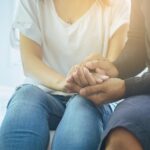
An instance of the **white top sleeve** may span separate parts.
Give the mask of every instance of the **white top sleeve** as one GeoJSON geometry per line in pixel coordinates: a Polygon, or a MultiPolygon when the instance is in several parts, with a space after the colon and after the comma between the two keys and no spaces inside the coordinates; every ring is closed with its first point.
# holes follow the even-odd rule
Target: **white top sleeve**
{"type": "Polygon", "coordinates": [[[41,45],[41,35],[40,28],[38,23],[37,14],[38,14],[37,9],[37,0],[19,0],[19,2],[16,14],[13,25],[13,28],[18,29],[20,33],[34,41],[40,45],[41,45]]]}
{"type": "Polygon", "coordinates": [[[112,35],[118,30],[116,29],[120,29],[118,28],[122,26],[122,25],[130,22],[130,18],[131,6],[131,0],[113,0],[112,5],[112,17],[110,31],[110,37],[114,36],[112,35]]]}

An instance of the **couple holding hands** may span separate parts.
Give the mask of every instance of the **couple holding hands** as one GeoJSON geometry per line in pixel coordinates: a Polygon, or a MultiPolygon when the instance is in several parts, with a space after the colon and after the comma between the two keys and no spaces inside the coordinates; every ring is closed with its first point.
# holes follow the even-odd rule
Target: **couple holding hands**
{"type": "Polygon", "coordinates": [[[50,138],[49,130],[56,130],[52,145],[52,150],[96,150],[100,149],[111,150],[150,150],[149,140],[150,134],[150,130],[148,126],[150,118],[148,114],[150,99],[149,95],[150,91],[150,76],[148,72],[143,77],[132,77],[144,69],[148,59],[146,51],[150,49],[149,36],[149,17],[148,13],[150,4],[148,0],[114,0],[49,0],[20,0],[13,27],[19,29],[20,35],[20,48],[23,67],[26,78],[25,83],[18,87],[8,103],[7,110],[4,120],[0,129],[0,149],[5,150],[47,150],[50,138]],[[120,101],[123,97],[125,100],[120,101]]]}

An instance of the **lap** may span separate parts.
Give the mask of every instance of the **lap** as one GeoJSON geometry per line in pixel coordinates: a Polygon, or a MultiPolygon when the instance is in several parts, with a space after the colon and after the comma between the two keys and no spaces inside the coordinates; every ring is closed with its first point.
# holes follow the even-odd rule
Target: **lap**
{"type": "MultiPolygon", "coordinates": [[[[8,106],[8,111],[12,112],[12,109],[16,111],[23,110],[23,108],[28,111],[28,115],[30,112],[31,116],[34,113],[35,109],[40,108],[42,113],[44,112],[48,120],[50,129],[55,130],[56,129],[64,114],[64,111],[66,115],[67,113],[67,118],[71,117],[69,118],[73,121],[73,117],[77,116],[77,120],[75,121],[78,121],[83,117],[82,119],[88,115],[92,118],[89,119],[93,119],[96,117],[101,120],[101,121],[105,128],[105,126],[107,123],[112,112],[112,111],[109,105],[104,105],[97,107],[90,101],[78,95],[75,95],[69,98],[69,97],[54,95],[49,94],[51,93],[47,93],[39,88],[35,86],[27,84],[28,85],[23,85],[18,88],[10,100],[8,106]]],[[[23,113],[24,115],[27,113],[23,113]]]]}
{"type": "Polygon", "coordinates": [[[149,128],[150,120],[150,95],[139,95],[141,96],[136,96],[130,97],[126,99],[117,106],[115,111],[112,116],[108,124],[107,128],[104,133],[103,137],[104,141],[103,139],[102,149],[105,142],[105,140],[109,133],[114,129],[119,128],[117,127],[122,127],[126,129],[130,132],[135,136],[136,136],[143,146],[144,148],[144,150],[149,150],[150,148],[149,142],[150,136],[150,126],[149,128]]]}
{"type": "Polygon", "coordinates": [[[12,113],[15,117],[17,112],[21,112],[23,118],[27,118],[29,119],[33,117],[27,117],[27,114],[31,114],[28,116],[34,116],[34,113],[44,114],[42,115],[48,120],[49,126],[51,130],[55,130],[63,115],[65,110],[66,104],[65,106],[66,100],[66,98],[62,96],[54,95],[52,95],[35,86],[28,84],[25,85],[23,85],[17,88],[16,91],[11,98],[8,104],[7,109],[6,117],[8,117],[9,116],[7,115],[12,113]]]}
{"type": "Polygon", "coordinates": [[[70,117],[71,118],[76,116],[77,120],[80,120],[80,123],[82,119],[84,121],[93,119],[93,123],[97,121],[100,123],[102,123],[102,127],[103,125],[104,129],[112,113],[112,110],[109,104],[102,105],[98,106],[95,106],[94,103],[87,99],[81,96],[77,95],[76,95],[72,97],[67,104],[66,111],[65,110],[66,117],[70,117]]]}

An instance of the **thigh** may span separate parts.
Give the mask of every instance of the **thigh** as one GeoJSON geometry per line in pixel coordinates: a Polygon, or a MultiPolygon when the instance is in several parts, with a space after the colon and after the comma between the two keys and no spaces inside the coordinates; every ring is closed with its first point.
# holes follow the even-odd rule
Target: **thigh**
{"type": "MultiPolygon", "coordinates": [[[[98,107],[94,105],[94,103],[87,99],[81,96],[77,95],[71,98],[67,105],[65,113],[67,119],[75,118],[72,120],[73,124],[79,124],[84,127],[85,125],[87,129],[88,127],[88,125],[94,128],[94,124],[97,128],[99,126],[101,129],[102,130],[104,129],[109,119],[111,114],[112,114],[112,110],[109,104],[107,104],[99,106],[98,107]]],[[[63,119],[65,117],[64,115],[63,119]]]]}
{"type": "Polygon", "coordinates": [[[5,118],[9,118],[7,116],[12,116],[12,118],[13,120],[18,118],[20,116],[22,121],[27,119],[29,120],[33,120],[34,117],[34,121],[42,121],[42,118],[44,118],[47,123],[48,124],[50,129],[56,129],[57,126],[60,120],[63,115],[65,109],[65,105],[63,103],[59,98],[60,97],[54,96],[49,94],[37,87],[29,84],[27,84],[19,87],[11,98],[7,106],[7,111],[6,116],[5,118]],[[19,116],[17,117],[14,116],[19,116]]]}
{"type": "Polygon", "coordinates": [[[47,106],[48,108],[48,112],[49,128],[51,130],[56,130],[56,129],[62,118],[64,114],[66,108],[66,104],[69,98],[69,96],[65,97],[67,96],[54,95],[48,94],[48,102],[47,106]]]}
{"type": "Polygon", "coordinates": [[[65,147],[62,148],[67,149],[72,149],[71,145],[72,146],[77,149],[97,149],[99,145],[101,140],[101,136],[104,128],[104,121],[106,124],[106,116],[110,115],[109,107],[105,106],[97,107],[90,101],[78,95],[76,95],[71,98],[67,104],[67,106],[63,117],[56,131],[53,148],[55,149],[59,149],[59,143],[65,147]]]}
{"type": "Polygon", "coordinates": [[[97,108],[101,119],[103,124],[103,130],[105,130],[105,129],[112,114],[114,109],[112,109],[111,104],[104,104],[97,107],[97,108]]]}
{"type": "Polygon", "coordinates": [[[150,148],[149,140],[150,138],[150,126],[149,128],[150,120],[150,96],[148,95],[142,95],[138,96],[134,96],[126,99],[118,105],[110,120],[106,130],[105,131],[103,137],[104,141],[103,139],[102,150],[105,144],[105,140],[110,132],[114,129],[118,127],[120,127],[124,128],[133,134],[140,142],[144,149],[145,150],[149,150],[150,148]]]}
{"type": "Polygon", "coordinates": [[[85,150],[98,149],[98,148],[103,130],[103,123],[101,119],[101,116],[98,110],[93,103],[86,99],[78,95],[76,95],[71,98],[67,104],[67,106],[63,117],[56,131],[55,137],[53,143],[53,149],[64,149],[68,150],[72,149],[85,150]]]}

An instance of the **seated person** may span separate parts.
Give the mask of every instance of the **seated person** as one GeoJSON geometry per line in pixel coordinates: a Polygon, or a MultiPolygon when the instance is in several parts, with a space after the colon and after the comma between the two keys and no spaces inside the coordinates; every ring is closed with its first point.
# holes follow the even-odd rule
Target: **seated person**
{"type": "Polygon", "coordinates": [[[149,128],[150,120],[150,75],[149,70],[140,77],[134,76],[143,70],[147,65],[150,70],[150,22],[149,14],[150,6],[150,1],[146,0],[140,1],[136,0],[132,0],[131,22],[129,36],[128,41],[122,53],[118,58],[113,64],[106,60],[94,61],[87,64],[86,63],[86,67],[92,71],[93,70],[102,69],[107,75],[111,77],[105,81],[101,84],[90,86],[84,88],[78,87],[80,95],[87,97],[98,106],[104,104],[124,98],[124,100],[118,105],[113,114],[104,132],[102,141],[101,150],[150,150],[150,145],[149,141],[150,137],[150,126],[149,128]]]}
{"type": "MultiPolygon", "coordinates": [[[[103,105],[96,107],[88,99],[81,96],[74,91],[70,94],[71,90],[68,86],[70,76],[75,75],[76,77],[76,65],[83,66],[88,60],[96,60],[101,58],[101,56],[107,58],[112,61],[116,59],[120,53],[123,47],[127,37],[126,36],[128,29],[130,14],[130,0],[113,0],[111,3],[107,0],[34,0],[20,0],[14,27],[20,30],[20,44],[22,61],[25,75],[27,76],[25,83],[18,88],[10,100],[6,114],[0,130],[0,150],[46,150],[49,142],[49,130],[56,130],[55,138],[53,144],[52,149],[57,150],[72,150],[76,149],[81,150],[97,150],[101,139],[101,135],[113,110],[114,106],[109,104],[103,105]]],[[[83,71],[90,73],[88,69],[80,69],[83,71]]],[[[101,81],[94,80],[94,84],[101,81]]],[[[99,76],[96,72],[94,76],[99,76]]],[[[103,76],[103,78],[107,78],[107,76],[103,76]]]]}

